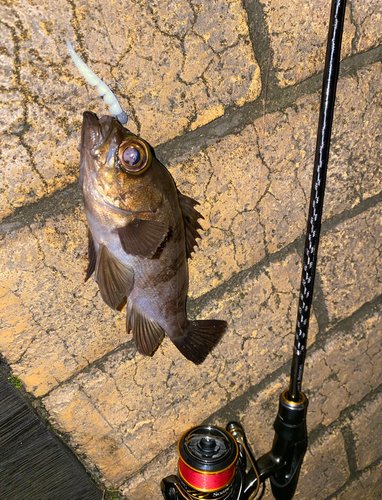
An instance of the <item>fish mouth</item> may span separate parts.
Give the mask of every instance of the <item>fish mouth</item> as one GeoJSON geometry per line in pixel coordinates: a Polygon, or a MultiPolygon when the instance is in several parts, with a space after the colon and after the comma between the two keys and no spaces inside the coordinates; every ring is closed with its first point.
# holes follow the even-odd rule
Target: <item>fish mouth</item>
{"type": "Polygon", "coordinates": [[[81,152],[80,175],[79,182],[81,189],[83,184],[83,179],[85,170],[94,170],[100,153],[108,151],[108,157],[112,156],[128,131],[120,124],[116,118],[107,115],[103,116],[99,119],[95,113],[86,110],[83,114],[83,118],[81,136],[81,152]]]}
{"type": "Polygon", "coordinates": [[[95,113],[86,110],[83,114],[83,119],[81,137],[81,151],[90,151],[95,148],[100,147],[107,137],[109,137],[115,127],[118,123],[116,119],[111,116],[102,116],[99,120],[95,113]]]}

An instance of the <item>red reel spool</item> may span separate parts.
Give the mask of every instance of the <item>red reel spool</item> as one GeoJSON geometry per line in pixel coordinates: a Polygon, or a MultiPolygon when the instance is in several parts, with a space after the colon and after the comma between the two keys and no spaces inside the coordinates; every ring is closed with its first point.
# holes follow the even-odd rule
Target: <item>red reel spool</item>
{"type": "Polygon", "coordinates": [[[236,470],[236,462],[238,457],[239,451],[237,443],[233,437],[225,430],[221,428],[213,426],[199,426],[188,430],[181,437],[178,443],[179,462],[178,467],[180,482],[191,498],[197,499],[201,497],[197,494],[202,492],[205,499],[211,498],[228,499],[231,493],[232,485],[236,470]]]}

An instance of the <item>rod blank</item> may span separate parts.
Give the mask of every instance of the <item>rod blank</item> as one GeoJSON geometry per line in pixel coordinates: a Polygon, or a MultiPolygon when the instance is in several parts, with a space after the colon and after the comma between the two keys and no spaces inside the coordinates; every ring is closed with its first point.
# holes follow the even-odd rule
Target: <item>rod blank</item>
{"type": "Polygon", "coordinates": [[[295,342],[293,350],[292,366],[288,396],[288,400],[299,402],[302,382],[310,315],[314,284],[321,223],[328,161],[334,110],[336,90],[339,70],[341,45],[345,13],[346,0],[333,0],[331,11],[321,100],[312,185],[309,211],[303,261],[303,265],[296,326],[295,342]]]}

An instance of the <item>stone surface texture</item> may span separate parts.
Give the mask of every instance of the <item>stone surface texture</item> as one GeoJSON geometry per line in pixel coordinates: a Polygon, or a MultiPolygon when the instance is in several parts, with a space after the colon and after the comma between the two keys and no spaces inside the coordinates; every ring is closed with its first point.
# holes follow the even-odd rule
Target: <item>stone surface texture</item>
{"type": "MultiPolygon", "coordinates": [[[[279,395],[288,385],[301,271],[301,258],[309,202],[330,4],[324,1],[234,0],[181,0],[63,1],[3,0],[0,6],[0,369],[21,379],[25,396],[83,462],[108,499],[161,499],[159,480],[177,470],[177,440],[187,428],[205,422],[224,426],[231,419],[242,421],[256,458],[270,450],[279,395]],[[101,116],[109,111],[95,89],[84,82],[67,53],[66,40],[70,40],[79,54],[113,90],[129,114],[129,128],[155,146],[157,156],[168,167],[180,191],[198,200],[204,232],[197,251],[189,263],[190,285],[187,307],[190,318],[223,318],[230,324],[226,335],[202,365],[196,366],[183,358],[167,337],[152,358],[140,355],[125,328],[125,311],[112,311],[103,303],[94,279],[84,282],[87,259],[87,225],[78,185],[80,132],[83,112],[89,109],[101,116]]],[[[381,5],[372,1],[348,0],[322,228],[303,388],[310,401],[308,412],[309,445],[295,498],[299,500],[376,499],[382,496],[381,454],[382,364],[382,176],[381,5]]],[[[269,482],[262,499],[272,499],[269,482]]]]}

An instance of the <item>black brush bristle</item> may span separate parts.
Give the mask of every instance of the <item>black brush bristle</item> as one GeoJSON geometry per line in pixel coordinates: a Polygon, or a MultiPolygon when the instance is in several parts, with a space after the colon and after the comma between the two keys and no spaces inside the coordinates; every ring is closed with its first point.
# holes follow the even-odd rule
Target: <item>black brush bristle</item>
{"type": "Polygon", "coordinates": [[[0,498],[6,500],[102,500],[102,493],[91,480],[82,465],[69,450],[43,423],[2,374],[0,374],[0,498]]]}

